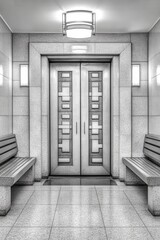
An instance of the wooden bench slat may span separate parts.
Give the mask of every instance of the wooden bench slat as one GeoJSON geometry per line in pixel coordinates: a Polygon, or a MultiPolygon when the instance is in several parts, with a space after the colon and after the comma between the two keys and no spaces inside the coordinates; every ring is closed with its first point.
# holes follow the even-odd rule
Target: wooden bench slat
{"type": "Polygon", "coordinates": [[[0,185],[3,186],[11,186],[16,182],[17,182],[19,178],[24,175],[24,173],[28,171],[35,163],[36,159],[34,158],[16,158],[15,157],[14,162],[9,161],[10,164],[9,169],[11,170],[13,166],[13,162],[14,163],[14,167],[12,172],[8,172],[7,175],[5,172],[4,176],[2,172],[0,175],[0,185]],[[22,160],[21,161],[21,162],[18,161],[22,160]],[[17,165],[15,164],[16,162],[17,164],[17,165]]]}
{"type": "Polygon", "coordinates": [[[17,154],[18,150],[17,148],[14,149],[1,155],[0,156],[0,163],[2,163],[9,159],[9,158],[13,157],[17,154]]]}
{"type": "Polygon", "coordinates": [[[160,155],[149,150],[145,148],[144,149],[144,155],[148,157],[149,157],[150,160],[156,164],[160,166],[160,155]]]}
{"type": "Polygon", "coordinates": [[[2,147],[10,144],[16,142],[16,139],[14,138],[10,138],[12,139],[8,139],[0,142],[0,149],[2,147]]]}
{"type": "Polygon", "coordinates": [[[147,149],[152,151],[158,154],[160,154],[160,148],[147,143],[145,143],[144,146],[144,148],[148,148],[147,149]]]}
{"type": "Polygon", "coordinates": [[[1,166],[0,167],[0,176],[3,171],[3,173],[7,172],[11,165],[11,163],[13,168],[15,164],[16,166],[16,159],[17,159],[17,162],[22,160],[20,159],[22,158],[12,158],[10,161],[8,161],[1,166]]]}
{"type": "Polygon", "coordinates": [[[135,158],[131,159],[131,161],[141,168],[144,169],[145,172],[148,173],[148,176],[153,176],[157,175],[155,176],[160,176],[160,170],[157,169],[152,166],[152,163],[146,160],[145,162],[144,159],[138,160],[140,159],[133,159],[135,158]]]}
{"type": "Polygon", "coordinates": [[[0,155],[13,149],[17,147],[17,144],[15,143],[11,143],[13,144],[10,144],[4,147],[0,148],[0,155]]]}
{"type": "Polygon", "coordinates": [[[153,174],[148,173],[145,168],[141,167],[134,162],[133,159],[131,159],[123,158],[123,163],[129,168],[140,178],[147,184],[150,185],[158,185],[159,187],[160,183],[160,172],[159,175],[153,174]]]}
{"type": "Polygon", "coordinates": [[[2,172],[0,176],[9,176],[13,177],[15,173],[16,172],[20,170],[18,169],[21,169],[24,165],[28,163],[29,160],[30,162],[30,159],[25,160],[27,159],[21,159],[21,160],[17,162],[15,160],[14,168],[12,164],[10,164],[10,166],[7,172],[3,173],[2,172]]]}
{"type": "Polygon", "coordinates": [[[158,135],[151,134],[147,134],[146,133],[145,138],[147,138],[155,140],[160,141],[160,136],[158,135]]]}
{"type": "Polygon", "coordinates": [[[160,172],[156,171],[158,172],[153,171],[151,167],[149,168],[150,167],[146,164],[145,166],[144,162],[140,161],[141,160],[137,161],[139,160],[135,161],[134,159],[127,159],[129,162],[130,163],[136,166],[137,167],[138,167],[144,171],[146,176],[150,177],[149,176],[155,177],[156,176],[160,176],[160,172]]]}
{"type": "Polygon", "coordinates": [[[160,147],[160,141],[156,141],[152,139],[148,138],[145,138],[145,142],[151,144],[155,146],[160,147]]]}
{"type": "Polygon", "coordinates": [[[14,158],[13,161],[6,162],[9,163],[4,167],[6,168],[0,169],[0,176],[5,175],[7,175],[8,172],[13,171],[16,166],[17,166],[22,162],[23,158],[14,158]]]}
{"type": "Polygon", "coordinates": [[[15,138],[15,134],[8,134],[8,135],[0,137],[0,142],[3,141],[7,140],[8,139],[15,138]]]}

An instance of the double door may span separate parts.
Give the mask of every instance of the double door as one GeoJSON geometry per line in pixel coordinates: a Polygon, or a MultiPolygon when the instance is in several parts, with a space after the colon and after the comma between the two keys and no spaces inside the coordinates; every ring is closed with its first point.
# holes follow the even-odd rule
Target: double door
{"type": "Polygon", "coordinates": [[[110,63],[50,63],[50,119],[51,161],[51,175],[110,175],[110,63]]]}

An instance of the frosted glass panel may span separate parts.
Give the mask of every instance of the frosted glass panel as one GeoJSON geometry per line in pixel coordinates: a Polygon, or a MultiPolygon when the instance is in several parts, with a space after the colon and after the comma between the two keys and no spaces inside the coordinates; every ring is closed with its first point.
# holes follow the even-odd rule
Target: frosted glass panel
{"type": "Polygon", "coordinates": [[[140,65],[132,65],[132,86],[140,86],[140,65]]]}
{"type": "Polygon", "coordinates": [[[28,65],[20,65],[20,85],[23,86],[28,86],[28,65]]]}

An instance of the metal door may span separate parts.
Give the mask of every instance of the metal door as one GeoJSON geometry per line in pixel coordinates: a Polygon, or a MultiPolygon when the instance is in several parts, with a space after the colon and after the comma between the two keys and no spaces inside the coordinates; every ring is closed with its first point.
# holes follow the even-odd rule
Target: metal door
{"type": "Polygon", "coordinates": [[[51,130],[51,175],[110,175],[110,63],[58,63],[60,64],[51,63],[50,80],[50,116],[51,130]]]}

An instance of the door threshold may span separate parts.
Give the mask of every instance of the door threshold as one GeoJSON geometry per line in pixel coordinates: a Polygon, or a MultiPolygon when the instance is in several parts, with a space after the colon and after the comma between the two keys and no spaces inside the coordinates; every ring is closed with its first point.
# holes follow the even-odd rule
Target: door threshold
{"type": "Polygon", "coordinates": [[[116,181],[109,176],[49,176],[49,178],[45,181],[43,185],[78,185],[76,186],[83,185],[107,185],[105,186],[112,185],[117,185],[116,181]]]}

